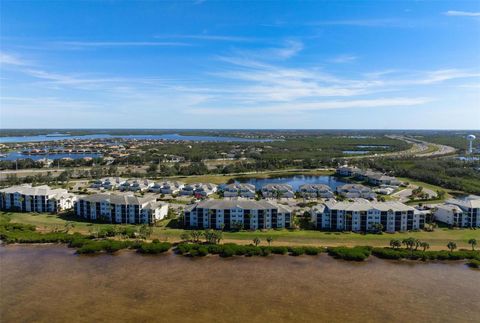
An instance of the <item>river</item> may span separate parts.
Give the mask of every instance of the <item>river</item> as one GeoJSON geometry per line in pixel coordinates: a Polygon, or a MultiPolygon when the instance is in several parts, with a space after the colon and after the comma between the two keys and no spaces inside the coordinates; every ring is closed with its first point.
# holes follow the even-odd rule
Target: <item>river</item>
{"type": "Polygon", "coordinates": [[[396,262],[372,258],[362,264],[335,260],[326,255],[293,257],[279,256],[222,259],[215,256],[193,259],[168,254],[156,256],[142,256],[129,251],[121,252],[117,255],[79,256],[74,254],[74,250],[61,246],[9,246],[0,248],[0,305],[2,322],[92,322],[96,321],[123,322],[362,322],[478,322],[480,315],[480,272],[467,268],[462,262],[442,263],[396,262]]]}

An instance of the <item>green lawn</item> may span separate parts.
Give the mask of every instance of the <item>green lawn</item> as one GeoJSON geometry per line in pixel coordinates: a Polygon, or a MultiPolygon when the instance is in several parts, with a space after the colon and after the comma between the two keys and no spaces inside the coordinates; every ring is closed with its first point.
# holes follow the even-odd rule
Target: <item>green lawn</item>
{"type": "MultiPolygon", "coordinates": [[[[456,242],[459,248],[469,248],[467,241],[472,238],[480,240],[480,230],[439,228],[434,232],[418,232],[387,234],[365,234],[334,232],[325,232],[310,230],[299,230],[295,231],[281,230],[271,230],[264,232],[257,231],[253,232],[248,231],[240,232],[224,232],[224,242],[251,243],[254,237],[261,238],[262,244],[266,244],[266,238],[270,236],[274,239],[273,244],[282,245],[300,245],[333,246],[343,245],[350,246],[362,245],[379,246],[388,246],[390,239],[403,239],[409,237],[413,237],[429,243],[432,249],[446,249],[446,244],[450,241],[456,242]]],[[[39,231],[49,231],[55,228],[62,229],[67,221],[55,215],[39,214],[34,215],[30,213],[1,212],[0,216],[8,216],[12,222],[30,224],[36,225],[39,231]]],[[[172,229],[167,226],[169,220],[160,222],[154,229],[151,238],[156,238],[172,242],[180,240],[180,235],[185,231],[181,229],[172,229]]],[[[93,226],[106,226],[106,224],[93,224],[85,222],[75,221],[74,231],[87,234],[93,226]]]]}

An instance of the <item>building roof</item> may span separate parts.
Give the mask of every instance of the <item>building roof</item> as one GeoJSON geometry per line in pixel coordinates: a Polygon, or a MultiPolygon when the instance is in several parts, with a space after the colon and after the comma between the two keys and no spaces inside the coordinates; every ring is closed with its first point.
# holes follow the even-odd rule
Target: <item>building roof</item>
{"type": "Polygon", "coordinates": [[[446,203],[448,204],[443,204],[436,206],[437,209],[441,209],[449,211],[454,211],[456,213],[463,213],[462,209],[458,206],[453,204],[450,204],[446,203]]]}
{"type": "Polygon", "coordinates": [[[447,204],[452,204],[457,205],[464,208],[480,208],[480,196],[470,195],[463,199],[451,199],[446,201],[447,204]]]}
{"type": "Polygon", "coordinates": [[[239,200],[220,200],[210,199],[195,204],[190,208],[186,208],[186,210],[191,210],[196,207],[200,208],[215,209],[232,209],[236,208],[245,209],[255,209],[259,210],[276,209],[283,212],[291,212],[291,209],[289,207],[275,203],[265,201],[261,200],[260,201],[237,199],[239,200]]]}
{"type": "Polygon", "coordinates": [[[142,205],[149,202],[155,202],[156,200],[155,196],[145,197],[138,197],[132,194],[91,194],[93,195],[80,196],[78,200],[82,200],[92,202],[102,202],[107,201],[112,204],[138,205],[142,205]]]}
{"type": "Polygon", "coordinates": [[[361,191],[366,190],[372,191],[371,190],[370,188],[365,186],[361,184],[345,184],[336,188],[338,189],[336,190],[344,190],[346,191],[357,190],[361,191]]]}
{"type": "Polygon", "coordinates": [[[299,190],[308,190],[308,191],[313,190],[326,191],[324,190],[331,191],[331,189],[328,185],[324,184],[304,184],[299,187],[299,190]]]}
{"type": "Polygon", "coordinates": [[[225,185],[224,187],[225,191],[227,189],[231,190],[235,189],[240,190],[245,190],[255,191],[255,186],[251,184],[245,183],[233,183],[231,184],[225,185]]]}
{"type": "Polygon", "coordinates": [[[356,200],[358,201],[351,202],[341,201],[343,202],[328,201],[324,203],[327,208],[335,210],[354,211],[366,211],[374,209],[381,211],[390,211],[388,210],[397,211],[414,211],[414,208],[397,201],[379,202],[371,202],[367,200],[356,200]]]}
{"type": "Polygon", "coordinates": [[[267,184],[262,187],[262,190],[275,191],[280,190],[280,191],[284,190],[285,191],[293,191],[293,187],[287,184],[267,184]]]}
{"type": "Polygon", "coordinates": [[[1,193],[13,194],[16,193],[24,195],[40,196],[61,197],[67,197],[74,195],[69,193],[66,189],[51,189],[49,186],[45,185],[33,187],[27,183],[23,185],[13,186],[0,190],[1,193]]]}

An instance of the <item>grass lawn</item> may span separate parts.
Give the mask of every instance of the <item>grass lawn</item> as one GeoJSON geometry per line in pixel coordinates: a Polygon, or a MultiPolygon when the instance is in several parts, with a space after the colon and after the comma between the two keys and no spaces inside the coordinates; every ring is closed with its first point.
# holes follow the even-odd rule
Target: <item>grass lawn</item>
{"type": "MultiPolygon", "coordinates": [[[[398,233],[391,234],[385,233],[380,235],[374,234],[365,234],[334,232],[325,232],[310,230],[299,230],[295,231],[281,230],[270,230],[265,232],[257,231],[253,232],[249,231],[239,232],[225,232],[223,242],[232,242],[248,244],[256,237],[261,239],[261,245],[266,245],[266,238],[270,236],[273,237],[273,245],[300,245],[333,246],[343,245],[350,246],[364,245],[377,246],[388,246],[391,239],[403,239],[409,237],[416,238],[428,242],[433,250],[446,249],[446,244],[450,241],[456,242],[459,248],[469,248],[467,241],[472,238],[480,240],[480,230],[439,228],[434,232],[420,232],[398,233]]],[[[1,212],[0,217],[8,216],[12,222],[36,225],[39,231],[49,231],[55,228],[62,229],[67,221],[55,215],[7,212],[1,212]]],[[[180,235],[185,231],[181,229],[174,229],[167,227],[169,220],[158,222],[158,226],[154,227],[153,233],[151,239],[157,238],[161,240],[166,240],[171,242],[180,241],[180,235]]],[[[108,224],[94,224],[86,222],[75,221],[75,225],[72,231],[88,234],[90,229],[95,226],[98,227],[105,226],[108,224]]]]}

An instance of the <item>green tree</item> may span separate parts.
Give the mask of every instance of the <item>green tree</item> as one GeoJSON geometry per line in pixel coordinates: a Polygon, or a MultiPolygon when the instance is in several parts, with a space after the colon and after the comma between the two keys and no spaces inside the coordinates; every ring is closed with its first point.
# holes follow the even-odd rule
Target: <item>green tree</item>
{"type": "Polygon", "coordinates": [[[257,237],[256,236],[253,240],[253,244],[254,242],[255,246],[259,246],[257,245],[260,244],[261,240],[257,237]]]}
{"type": "Polygon", "coordinates": [[[390,241],[390,245],[393,249],[397,249],[401,247],[402,243],[403,242],[397,239],[393,239],[391,240],[390,241]]]}
{"type": "Polygon", "coordinates": [[[198,243],[200,238],[202,235],[202,233],[200,231],[194,230],[190,232],[190,234],[194,242],[198,243]]]}
{"type": "Polygon", "coordinates": [[[475,249],[476,244],[477,246],[477,240],[472,238],[472,240],[471,238],[468,242],[471,246],[472,247],[472,251],[476,250],[475,249]]]}
{"type": "Polygon", "coordinates": [[[273,237],[269,236],[266,238],[266,239],[269,246],[270,246],[272,241],[273,241],[273,237]]]}
{"type": "Polygon", "coordinates": [[[190,233],[186,232],[183,232],[180,236],[180,238],[181,240],[187,242],[185,241],[189,241],[191,236],[190,233]]]}
{"type": "Polygon", "coordinates": [[[449,243],[448,241],[447,248],[451,251],[449,252],[453,252],[456,248],[457,250],[457,246],[455,242],[451,241],[449,243]]]}
{"type": "Polygon", "coordinates": [[[421,242],[420,245],[422,247],[424,252],[428,249],[430,248],[430,246],[428,242],[421,242]]]}

